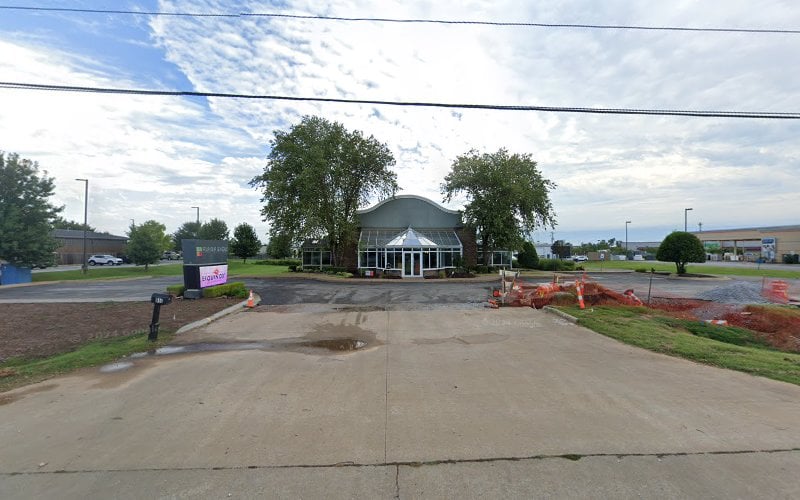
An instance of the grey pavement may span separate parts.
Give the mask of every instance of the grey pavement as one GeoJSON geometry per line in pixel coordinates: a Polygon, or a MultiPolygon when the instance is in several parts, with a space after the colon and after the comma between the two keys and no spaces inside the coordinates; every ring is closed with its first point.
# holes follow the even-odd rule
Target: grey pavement
{"type": "Polygon", "coordinates": [[[148,497],[447,498],[615,497],[620,498],[797,498],[800,494],[800,430],[800,387],[668,357],[628,346],[532,308],[490,310],[465,307],[385,310],[366,305],[319,304],[267,305],[236,314],[178,337],[177,345],[207,349],[198,353],[137,357],[127,370],[106,373],[94,368],[0,395],[0,498],[148,497]],[[365,343],[356,351],[327,350],[318,346],[330,339],[352,339],[365,343]]]}

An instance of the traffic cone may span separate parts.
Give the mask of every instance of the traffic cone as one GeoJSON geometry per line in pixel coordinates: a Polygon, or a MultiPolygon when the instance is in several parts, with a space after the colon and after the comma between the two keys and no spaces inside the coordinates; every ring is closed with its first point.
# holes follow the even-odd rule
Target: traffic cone
{"type": "Polygon", "coordinates": [[[249,297],[247,301],[246,307],[250,308],[254,308],[255,306],[254,295],[252,289],[249,292],[249,297]]]}
{"type": "Polygon", "coordinates": [[[576,288],[580,309],[585,309],[585,305],[583,295],[583,287],[581,283],[576,280],[576,288]]]}

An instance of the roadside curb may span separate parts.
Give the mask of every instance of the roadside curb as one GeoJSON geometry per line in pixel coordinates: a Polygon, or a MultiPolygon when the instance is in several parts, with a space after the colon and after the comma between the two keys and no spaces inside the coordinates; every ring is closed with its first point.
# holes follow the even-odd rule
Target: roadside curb
{"type": "MultiPolygon", "coordinates": [[[[207,325],[223,317],[245,309],[248,299],[231,306],[208,317],[183,326],[176,331],[175,336],[200,327],[207,325]]],[[[254,294],[255,304],[258,305],[261,299],[258,294],[254,294]]]]}
{"type": "Polygon", "coordinates": [[[569,314],[555,308],[551,306],[544,306],[543,310],[560,317],[572,323],[577,324],[578,319],[575,317],[569,314]]]}

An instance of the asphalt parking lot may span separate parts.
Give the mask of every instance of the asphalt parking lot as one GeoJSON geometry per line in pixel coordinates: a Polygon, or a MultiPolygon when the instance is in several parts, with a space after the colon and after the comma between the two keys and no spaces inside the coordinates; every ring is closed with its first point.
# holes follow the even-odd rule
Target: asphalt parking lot
{"type": "MultiPolygon", "coordinates": [[[[473,304],[485,301],[494,282],[476,282],[469,280],[426,281],[378,280],[325,281],[313,279],[285,277],[281,278],[232,278],[245,284],[261,296],[262,304],[279,305],[313,303],[391,306],[395,304],[473,304]]],[[[68,281],[27,286],[0,287],[0,303],[143,301],[149,300],[151,293],[164,291],[166,286],[181,283],[181,276],[123,280],[91,281],[68,281]]],[[[658,275],[653,276],[652,289],[649,274],[629,273],[588,273],[587,278],[620,292],[631,289],[643,299],[649,292],[654,296],[692,298],[709,289],[728,285],[734,281],[728,278],[712,279],[676,279],[658,275]]],[[[546,282],[551,278],[544,276],[540,278],[524,278],[530,282],[546,282]]],[[[574,281],[578,275],[560,275],[563,281],[574,281]]],[[[760,278],[737,277],[736,280],[759,282],[760,278]]],[[[788,280],[795,288],[800,287],[800,280],[788,280]]]]}

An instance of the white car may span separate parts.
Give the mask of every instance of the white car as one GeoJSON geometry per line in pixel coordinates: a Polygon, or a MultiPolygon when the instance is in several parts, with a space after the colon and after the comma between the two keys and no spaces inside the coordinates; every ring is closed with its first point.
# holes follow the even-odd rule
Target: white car
{"type": "Polygon", "coordinates": [[[587,256],[583,255],[575,255],[577,256],[573,256],[573,261],[576,262],[584,262],[589,260],[587,256]]]}
{"type": "Polygon", "coordinates": [[[123,262],[121,258],[120,258],[105,254],[97,254],[95,255],[91,255],[88,260],[88,264],[92,266],[98,265],[121,265],[123,262]]]}

